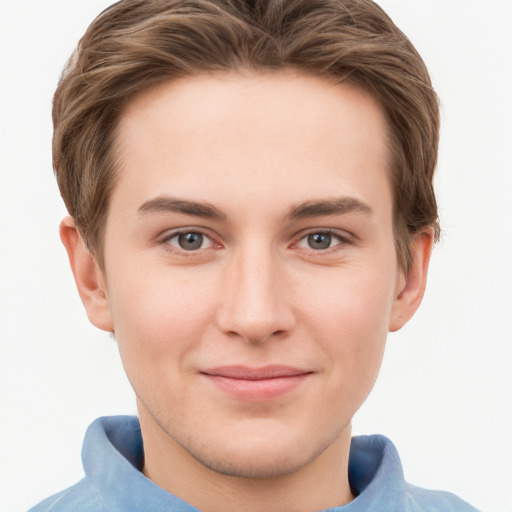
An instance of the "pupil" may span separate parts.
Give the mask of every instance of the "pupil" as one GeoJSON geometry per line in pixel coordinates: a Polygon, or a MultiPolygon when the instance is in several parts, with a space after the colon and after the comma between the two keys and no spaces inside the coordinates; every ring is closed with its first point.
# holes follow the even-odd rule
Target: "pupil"
{"type": "Polygon", "coordinates": [[[308,236],[308,243],[312,249],[326,249],[330,247],[332,238],[330,234],[315,233],[317,234],[312,234],[308,236]]]}
{"type": "Polygon", "coordinates": [[[202,246],[203,240],[203,235],[199,233],[188,233],[184,234],[181,234],[178,239],[179,244],[182,249],[187,250],[194,250],[198,249],[202,246]]]}

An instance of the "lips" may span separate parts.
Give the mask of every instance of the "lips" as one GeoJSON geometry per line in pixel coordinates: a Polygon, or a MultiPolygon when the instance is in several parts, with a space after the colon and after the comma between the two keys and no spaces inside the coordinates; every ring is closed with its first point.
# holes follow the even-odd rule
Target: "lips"
{"type": "Polygon", "coordinates": [[[303,369],[280,365],[272,365],[256,368],[239,365],[210,368],[199,373],[219,391],[239,400],[248,401],[267,401],[284,395],[294,390],[310,377],[314,372],[303,369]]]}

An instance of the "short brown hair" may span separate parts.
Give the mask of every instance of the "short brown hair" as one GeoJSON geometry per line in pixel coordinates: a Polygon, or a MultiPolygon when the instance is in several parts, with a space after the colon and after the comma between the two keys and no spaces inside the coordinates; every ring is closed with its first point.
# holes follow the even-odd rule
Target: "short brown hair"
{"type": "Polygon", "coordinates": [[[290,69],[339,81],[347,81],[369,92],[378,101],[388,120],[391,151],[391,179],[394,201],[394,231],[399,263],[408,270],[411,260],[410,242],[414,235],[427,227],[433,227],[436,239],[439,234],[437,207],[432,182],[437,159],[439,128],[439,106],[425,64],[411,43],[379,6],[370,0],[121,0],[107,9],[94,20],[80,41],[61,78],[54,97],[53,116],[53,163],[62,197],[86,244],[102,266],[102,241],[111,193],[116,181],[117,167],[113,149],[119,115],[125,103],[135,95],[163,81],[208,73],[249,70],[262,71],[290,69]]]}

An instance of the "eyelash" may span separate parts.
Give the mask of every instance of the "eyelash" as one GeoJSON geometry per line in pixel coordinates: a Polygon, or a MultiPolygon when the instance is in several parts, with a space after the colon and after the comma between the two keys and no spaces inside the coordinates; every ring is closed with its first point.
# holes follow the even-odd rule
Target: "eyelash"
{"type": "MultiPolygon", "coordinates": [[[[158,241],[164,248],[164,249],[172,254],[177,254],[181,256],[188,257],[197,256],[200,252],[214,248],[213,246],[222,247],[220,243],[216,242],[212,236],[203,230],[198,228],[191,228],[187,229],[183,229],[167,234],[158,241]],[[210,241],[210,247],[201,248],[194,250],[186,250],[170,244],[171,240],[182,235],[188,234],[195,234],[200,235],[210,241]]],[[[298,247],[300,243],[306,240],[309,236],[316,235],[330,236],[337,241],[334,245],[323,249],[314,249],[311,247],[305,248],[299,248],[313,253],[317,255],[327,254],[336,251],[339,246],[353,245],[354,241],[350,235],[346,234],[341,234],[338,230],[328,229],[314,229],[305,233],[301,233],[291,245],[293,247],[298,247]]]]}
{"type": "Polygon", "coordinates": [[[353,238],[348,234],[343,234],[336,230],[327,228],[328,229],[314,229],[307,232],[301,235],[297,242],[294,243],[295,246],[299,244],[310,236],[315,235],[328,235],[339,242],[334,245],[324,249],[320,249],[316,250],[310,247],[305,250],[309,250],[318,255],[330,253],[336,250],[341,246],[352,245],[354,242],[353,238]]]}
{"type": "Polygon", "coordinates": [[[213,248],[211,246],[217,245],[220,246],[220,244],[216,242],[213,237],[201,229],[190,228],[188,229],[182,229],[168,234],[163,237],[159,242],[164,248],[164,249],[172,254],[177,254],[181,256],[188,257],[194,256],[198,254],[201,249],[202,251],[213,248]],[[192,234],[200,235],[204,238],[210,240],[210,247],[202,248],[195,250],[186,250],[170,244],[171,240],[182,235],[187,235],[192,234]]]}

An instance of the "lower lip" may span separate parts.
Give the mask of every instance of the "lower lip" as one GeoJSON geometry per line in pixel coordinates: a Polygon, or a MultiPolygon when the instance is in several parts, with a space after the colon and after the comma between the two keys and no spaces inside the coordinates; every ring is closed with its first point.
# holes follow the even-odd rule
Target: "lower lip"
{"type": "Polygon", "coordinates": [[[220,390],[237,399],[247,401],[261,402],[271,400],[282,396],[292,391],[302,384],[311,374],[307,373],[297,375],[278,377],[266,379],[250,380],[213,375],[202,374],[220,390]]]}

